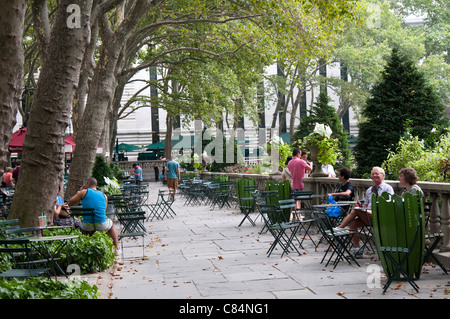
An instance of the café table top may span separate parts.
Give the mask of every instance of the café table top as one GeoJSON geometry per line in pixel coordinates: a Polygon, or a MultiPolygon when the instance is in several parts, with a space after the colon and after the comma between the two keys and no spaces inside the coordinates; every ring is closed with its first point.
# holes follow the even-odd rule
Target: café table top
{"type": "Polygon", "coordinates": [[[74,239],[80,237],[77,235],[57,235],[55,236],[36,236],[25,238],[28,240],[32,242],[41,242],[50,241],[65,240],[74,239]]]}
{"type": "Polygon", "coordinates": [[[300,194],[302,195],[294,196],[294,199],[313,200],[312,199],[318,198],[322,198],[326,196],[327,195],[317,194],[300,194]]]}
{"type": "Polygon", "coordinates": [[[314,208],[323,209],[324,209],[331,207],[335,207],[348,206],[351,204],[347,203],[337,203],[335,204],[325,204],[313,205],[314,208]]]}

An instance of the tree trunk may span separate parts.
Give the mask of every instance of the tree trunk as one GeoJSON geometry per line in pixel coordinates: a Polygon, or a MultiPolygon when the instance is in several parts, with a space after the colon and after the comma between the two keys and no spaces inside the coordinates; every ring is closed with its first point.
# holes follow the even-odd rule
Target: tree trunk
{"type": "Polygon", "coordinates": [[[116,87],[116,81],[114,72],[121,48],[121,46],[114,41],[107,43],[103,43],[103,49],[95,71],[83,116],[77,136],[75,141],[77,145],[75,149],[71,166],[69,181],[66,192],[68,196],[74,195],[78,190],[91,175],[92,169],[95,159],[97,149],[104,126],[105,117],[116,87]]]}
{"type": "MultiPolygon", "coordinates": [[[[34,95],[26,137],[23,145],[22,162],[19,178],[9,218],[18,218],[22,227],[38,225],[38,215],[46,212],[51,221],[58,188],[59,177],[63,172],[64,144],[65,130],[68,125],[75,89],[79,79],[79,74],[86,43],[89,37],[89,19],[93,1],[73,0],[64,0],[60,2],[55,14],[52,32],[47,33],[42,46],[42,66],[36,91],[34,95]],[[80,9],[80,19],[81,27],[69,28],[67,21],[67,9],[69,5],[78,5],[80,9]]],[[[43,27],[43,31],[49,25],[35,26],[35,28],[43,27]]]]}
{"type": "Polygon", "coordinates": [[[16,1],[4,0],[0,0],[0,19],[1,23],[0,32],[0,131],[0,171],[7,165],[8,151],[8,145],[10,141],[13,128],[16,122],[16,117],[20,102],[23,82],[24,64],[23,39],[23,35],[26,4],[25,0],[16,1]]]}
{"type": "Polygon", "coordinates": [[[125,46],[127,40],[132,33],[133,28],[136,26],[151,6],[159,4],[158,1],[134,1],[130,7],[130,10],[124,20],[117,28],[115,32],[110,30],[107,22],[102,24],[102,47],[99,59],[96,66],[91,84],[87,101],[82,120],[77,137],[75,141],[77,145],[74,152],[66,194],[66,196],[70,196],[74,194],[91,174],[96,154],[97,147],[104,127],[104,120],[109,106],[111,105],[117,83],[117,67],[122,61],[125,46]]]}
{"type": "Polygon", "coordinates": [[[172,154],[172,139],[173,127],[174,119],[171,115],[167,114],[166,121],[166,130],[165,143],[164,156],[167,160],[171,160],[172,154]]]}

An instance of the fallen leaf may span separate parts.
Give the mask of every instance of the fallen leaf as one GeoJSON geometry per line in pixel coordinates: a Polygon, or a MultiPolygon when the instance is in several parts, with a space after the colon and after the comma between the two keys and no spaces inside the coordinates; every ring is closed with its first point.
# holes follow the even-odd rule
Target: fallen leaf
{"type": "Polygon", "coordinates": [[[338,292],[337,295],[341,296],[345,294],[344,292],[338,292]]]}
{"type": "Polygon", "coordinates": [[[401,288],[402,286],[402,284],[398,284],[398,285],[394,287],[394,290],[397,290],[401,288]]]}

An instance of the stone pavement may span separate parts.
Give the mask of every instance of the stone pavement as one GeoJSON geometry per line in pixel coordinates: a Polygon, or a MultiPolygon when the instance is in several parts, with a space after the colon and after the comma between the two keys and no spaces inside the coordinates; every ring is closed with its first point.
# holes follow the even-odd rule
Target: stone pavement
{"type": "MultiPolygon", "coordinates": [[[[142,238],[126,240],[124,249],[125,259],[116,262],[113,268],[105,272],[87,275],[82,278],[98,285],[102,299],[318,299],[448,299],[450,295],[450,277],[444,274],[440,268],[426,265],[420,280],[416,281],[421,290],[417,294],[405,280],[392,283],[386,294],[382,294],[382,287],[386,280],[376,255],[368,256],[358,260],[361,267],[341,261],[335,269],[320,263],[326,247],[322,243],[316,251],[310,240],[304,242],[305,250],[300,250],[301,255],[294,253],[281,257],[281,251],[277,250],[268,258],[266,252],[273,239],[269,233],[259,233],[263,224],[261,220],[257,220],[257,228],[246,221],[241,227],[237,226],[243,217],[238,208],[221,209],[204,206],[184,206],[185,199],[177,195],[173,208],[177,215],[174,219],[154,220],[145,223],[148,233],[145,237],[145,257],[142,259],[142,238]],[[377,277],[375,271],[380,269],[381,275],[377,277]]],[[[160,183],[150,183],[150,203],[155,202],[158,189],[167,189],[160,183]]]]}

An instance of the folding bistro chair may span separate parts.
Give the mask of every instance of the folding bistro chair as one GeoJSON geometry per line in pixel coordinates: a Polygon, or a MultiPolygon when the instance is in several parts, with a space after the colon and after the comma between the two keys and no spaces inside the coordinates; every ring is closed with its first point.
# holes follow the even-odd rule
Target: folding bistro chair
{"type": "MultiPolygon", "coordinates": [[[[370,222],[370,224],[366,224],[362,226],[359,230],[360,237],[362,242],[362,244],[360,248],[361,253],[363,253],[366,249],[371,251],[371,253],[375,253],[375,239],[374,235],[373,226],[370,222]]],[[[368,219],[370,221],[369,216],[368,219]]],[[[366,213],[367,215],[367,210],[366,213]]]]}
{"type": "Polygon", "coordinates": [[[94,230],[95,231],[81,231],[85,234],[87,234],[92,235],[96,230],[96,226],[95,217],[94,208],[84,208],[80,206],[74,206],[70,207],[70,216],[92,217],[92,222],[94,230]]]}
{"type": "Polygon", "coordinates": [[[202,185],[201,181],[194,181],[185,189],[186,199],[184,205],[184,206],[191,205],[201,205],[203,200],[203,192],[202,185]]]}
{"type": "Polygon", "coordinates": [[[385,258],[390,261],[395,269],[389,277],[386,283],[383,288],[383,293],[387,292],[386,291],[399,274],[403,275],[404,278],[409,282],[416,292],[419,292],[419,287],[414,281],[411,277],[404,269],[404,267],[417,242],[418,237],[420,232],[421,224],[422,219],[420,217],[419,220],[414,238],[412,244],[408,247],[389,247],[381,246],[380,250],[385,258]],[[393,256],[395,254],[400,256],[404,255],[400,259],[393,256]]]}
{"type": "Polygon", "coordinates": [[[336,257],[333,262],[334,267],[335,269],[340,261],[345,259],[350,265],[353,260],[358,267],[360,266],[355,258],[349,250],[351,248],[352,242],[351,240],[354,234],[354,231],[346,229],[338,230],[334,228],[332,223],[329,218],[328,214],[324,212],[315,211],[313,213],[313,217],[318,228],[321,234],[323,239],[325,239],[328,244],[328,247],[325,251],[325,253],[321,261],[321,264],[325,259],[330,251],[331,254],[327,261],[326,266],[327,266],[336,254],[336,257]]]}
{"type": "Polygon", "coordinates": [[[4,239],[0,240],[0,253],[8,253],[14,263],[13,268],[0,273],[0,278],[20,278],[39,277],[46,274],[50,280],[49,268],[38,267],[39,264],[46,264],[48,260],[44,259],[39,260],[35,258],[37,256],[30,243],[26,238],[18,239],[11,238],[13,239],[4,239]]]}
{"type": "Polygon", "coordinates": [[[284,219],[283,212],[275,205],[270,204],[268,205],[262,203],[258,206],[260,206],[260,212],[268,230],[274,238],[274,240],[267,252],[269,258],[270,256],[278,245],[282,250],[281,258],[282,257],[290,252],[290,250],[296,251],[300,255],[301,255],[293,241],[295,238],[301,247],[301,245],[296,235],[299,227],[299,223],[285,222],[284,219]]]}
{"type": "Polygon", "coordinates": [[[122,255],[122,259],[124,259],[124,251],[123,238],[133,238],[142,237],[143,257],[144,259],[145,255],[145,241],[144,237],[146,233],[146,229],[144,225],[145,216],[145,212],[141,210],[142,211],[122,212],[116,212],[117,217],[119,222],[121,226],[121,230],[118,236],[120,240],[121,244],[122,255]]]}
{"type": "Polygon", "coordinates": [[[242,197],[238,197],[238,202],[240,211],[245,215],[239,224],[238,227],[240,227],[246,219],[250,222],[252,226],[256,226],[255,222],[254,221],[249,215],[249,214],[254,212],[255,210],[255,200],[253,196],[251,194],[257,191],[257,186],[255,185],[251,185],[247,186],[243,187],[242,197]]]}
{"type": "Polygon", "coordinates": [[[15,229],[20,228],[18,219],[12,219],[10,220],[1,220],[0,223],[0,239],[6,239],[7,237],[6,231],[10,229],[15,229]]]}
{"type": "Polygon", "coordinates": [[[293,217],[292,221],[299,224],[299,231],[303,231],[305,233],[304,234],[301,241],[300,242],[300,246],[302,247],[303,242],[306,237],[306,235],[310,239],[314,246],[316,246],[315,242],[314,241],[309,232],[311,227],[314,223],[314,219],[299,219],[298,216],[299,215],[296,209],[295,199],[288,199],[286,200],[279,200],[279,208],[282,210],[286,209],[290,209],[293,216],[293,217]]]}

